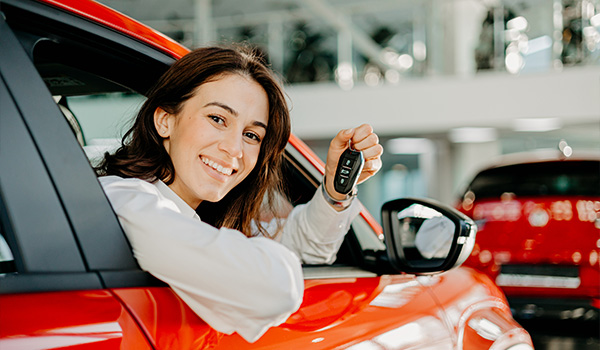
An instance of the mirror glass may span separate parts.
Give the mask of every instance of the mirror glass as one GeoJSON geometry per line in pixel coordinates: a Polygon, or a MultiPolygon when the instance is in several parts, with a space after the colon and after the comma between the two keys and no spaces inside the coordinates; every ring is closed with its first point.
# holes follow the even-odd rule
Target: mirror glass
{"type": "Polygon", "coordinates": [[[428,267],[441,266],[448,255],[455,232],[456,226],[453,221],[438,211],[422,204],[413,204],[405,209],[397,213],[398,227],[396,241],[401,245],[396,248],[402,249],[406,262],[413,267],[428,267]]]}

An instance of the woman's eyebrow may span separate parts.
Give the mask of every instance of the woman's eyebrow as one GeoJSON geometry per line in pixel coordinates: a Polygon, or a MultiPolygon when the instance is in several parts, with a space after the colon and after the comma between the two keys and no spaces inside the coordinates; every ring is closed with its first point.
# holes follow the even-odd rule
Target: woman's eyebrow
{"type": "Polygon", "coordinates": [[[229,106],[223,103],[216,101],[212,101],[203,106],[205,107],[212,106],[216,106],[226,110],[228,112],[233,115],[237,117],[239,114],[236,110],[229,106]]]}
{"type": "Polygon", "coordinates": [[[252,124],[255,126],[261,127],[265,129],[266,131],[268,126],[263,123],[259,121],[254,121],[252,124]]]}

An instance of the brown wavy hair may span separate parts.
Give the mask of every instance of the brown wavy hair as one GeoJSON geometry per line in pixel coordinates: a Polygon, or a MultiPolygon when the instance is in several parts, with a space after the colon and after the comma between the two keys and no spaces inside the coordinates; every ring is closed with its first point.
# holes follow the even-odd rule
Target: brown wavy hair
{"type": "Polygon", "coordinates": [[[192,97],[199,86],[207,82],[216,80],[227,74],[238,74],[252,79],[262,86],[268,96],[269,110],[267,130],[261,146],[257,162],[250,174],[221,200],[213,203],[205,201],[196,209],[203,220],[217,227],[229,227],[240,231],[248,236],[252,236],[252,221],[255,220],[261,233],[268,234],[258,221],[262,209],[275,213],[276,194],[282,187],[281,167],[283,160],[283,152],[290,135],[290,120],[288,107],[283,90],[274,73],[267,67],[264,57],[255,49],[245,46],[235,47],[212,47],[200,48],[192,51],[174,63],[147,93],[147,99],[140,109],[133,125],[122,138],[121,147],[113,154],[106,153],[102,162],[96,169],[98,176],[115,175],[125,178],[140,178],[151,182],[160,179],[168,185],[173,182],[175,170],[170,157],[163,145],[163,139],[158,133],[154,124],[154,112],[159,107],[171,114],[178,114],[182,109],[185,102],[192,97]]]}

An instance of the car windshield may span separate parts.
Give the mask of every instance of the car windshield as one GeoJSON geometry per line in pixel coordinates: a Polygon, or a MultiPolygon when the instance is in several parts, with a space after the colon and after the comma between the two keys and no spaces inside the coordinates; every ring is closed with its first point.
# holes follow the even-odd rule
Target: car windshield
{"type": "Polygon", "coordinates": [[[513,193],[518,196],[600,196],[600,161],[563,161],[561,162],[548,162],[521,164],[499,167],[483,171],[476,176],[469,187],[469,191],[473,192],[476,199],[499,197],[504,193],[513,193]]]}

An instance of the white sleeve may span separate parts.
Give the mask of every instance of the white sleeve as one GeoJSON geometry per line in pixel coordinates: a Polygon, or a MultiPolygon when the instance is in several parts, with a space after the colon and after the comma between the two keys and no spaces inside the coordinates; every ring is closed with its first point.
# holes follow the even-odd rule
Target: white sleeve
{"type": "Polygon", "coordinates": [[[217,229],[196,219],[184,216],[173,202],[166,200],[153,185],[137,179],[123,179],[113,182],[103,182],[104,189],[116,213],[133,248],[134,254],[141,268],[167,283],[186,303],[195,313],[216,330],[228,334],[236,332],[249,342],[255,341],[271,327],[281,324],[299,307],[303,296],[304,284],[300,262],[296,256],[281,244],[264,237],[248,238],[238,231],[223,228],[217,229]]]}
{"type": "Polygon", "coordinates": [[[284,225],[282,234],[278,236],[281,243],[297,254],[304,263],[311,264],[329,264],[333,262],[353,219],[359,214],[361,207],[357,200],[353,201],[349,207],[342,211],[337,211],[328,204],[323,195],[321,188],[319,187],[312,198],[308,203],[296,206],[289,215],[284,225]]]}

